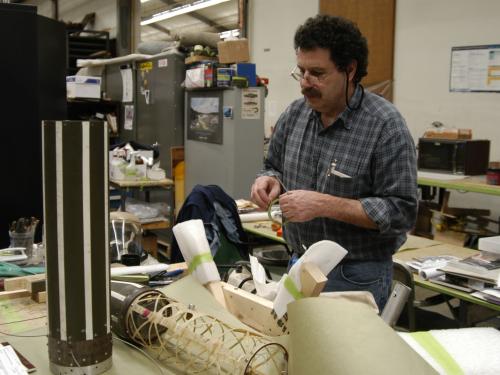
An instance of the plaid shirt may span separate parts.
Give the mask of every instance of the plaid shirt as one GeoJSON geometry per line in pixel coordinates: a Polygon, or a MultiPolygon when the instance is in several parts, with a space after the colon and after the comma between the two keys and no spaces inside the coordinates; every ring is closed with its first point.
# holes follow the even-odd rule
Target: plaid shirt
{"type": "MultiPolygon", "coordinates": [[[[415,225],[417,206],[417,175],[415,145],[404,120],[393,104],[374,94],[365,92],[361,107],[357,110],[345,109],[335,122],[326,128],[322,124],[319,113],[311,109],[304,98],[294,101],[279,118],[269,148],[264,164],[264,170],[258,175],[278,175],[288,190],[312,190],[337,196],[359,200],[366,213],[378,226],[377,230],[363,228],[328,218],[316,218],[306,223],[287,223],[284,228],[284,235],[287,242],[295,252],[302,253],[304,248],[322,239],[334,240],[348,250],[347,260],[388,260],[405,241],[407,232],[415,225]],[[331,174],[332,163],[335,163],[335,170],[351,177],[347,178],[331,174]]],[[[350,102],[351,107],[356,107],[361,97],[361,90],[358,86],[350,102]]]]}

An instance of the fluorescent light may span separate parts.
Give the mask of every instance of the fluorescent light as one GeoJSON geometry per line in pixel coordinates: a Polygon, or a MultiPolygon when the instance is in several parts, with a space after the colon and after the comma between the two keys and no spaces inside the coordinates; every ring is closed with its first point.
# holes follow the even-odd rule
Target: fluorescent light
{"type": "Polygon", "coordinates": [[[234,30],[230,30],[224,31],[219,33],[219,35],[221,39],[225,39],[231,37],[238,37],[240,34],[240,30],[238,29],[232,29],[234,30]]]}
{"type": "Polygon", "coordinates": [[[188,4],[155,14],[151,18],[141,21],[141,26],[146,25],[164,20],[170,18],[183,14],[191,12],[218,4],[229,1],[230,0],[201,0],[188,4]]]}
{"type": "Polygon", "coordinates": [[[140,0],[141,3],[144,3],[149,1],[151,0],[140,0]]]}

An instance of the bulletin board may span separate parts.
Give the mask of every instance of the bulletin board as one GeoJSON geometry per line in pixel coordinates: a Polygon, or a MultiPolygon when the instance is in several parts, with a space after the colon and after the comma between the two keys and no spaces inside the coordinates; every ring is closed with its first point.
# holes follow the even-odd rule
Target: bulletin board
{"type": "Polygon", "coordinates": [[[452,47],[451,54],[449,91],[454,92],[500,92],[500,44],[496,45],[484,45],[472,46],[452,47]]]}

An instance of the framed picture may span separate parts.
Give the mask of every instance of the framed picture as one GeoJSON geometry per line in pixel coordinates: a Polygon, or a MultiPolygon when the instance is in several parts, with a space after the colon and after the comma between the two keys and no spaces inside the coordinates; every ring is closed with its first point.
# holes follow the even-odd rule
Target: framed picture
{"type": "Polygon", "coordinates": [[[188,97],[187,126],[187,139],[201,142],[219,144],[223,144],[223,133],[222,92],[216,91],[208,91],[206,92],[189,92],[188,97]]]}

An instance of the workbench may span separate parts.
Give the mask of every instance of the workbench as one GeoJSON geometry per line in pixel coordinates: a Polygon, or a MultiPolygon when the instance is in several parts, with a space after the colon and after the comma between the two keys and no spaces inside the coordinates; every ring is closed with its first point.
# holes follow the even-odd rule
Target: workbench
{"type": "Polygon", "coordinates": [[[438,177],[437,173],[435,177],[427,177],[433,175],[429,173],[424,174],[420,172],[417,181],[418,185],[438,188],[441,190],[447,190],[445,189],[456,190],[462,192],[471,192],[483,194],[500,196],[500,185],[490,185],[486,183],[486,176],[472,176],[455,179],[447,179],[444,177],[438,177]]]}
{"type": "MultiPolygon", "coordinates": [[[[407,240],[401,247],[398,252],[394,255],[394,259],[405,261],[426,256],[450,255],[462,258],[477,254],[477,250],[451,245],[421,237],[409,235],[407,240]]],[[[467,310],[471,304],[485,307],[492,310],[500,312],[500,306],[480,299],[472,296],[466,292],[433,283],[422,278],[414,273],[414,281],[416,285],[425,289],[453,297],[459,299],[460,303],[459,310],[459,319],[463,323],[466,317],[467,310]]],[[[243,227],[247,232],[264,237],[279,243],[287,243],[282,237],[278,237],[272,229],[270,220],[269,221],[255,222],[243,223],[243,227]]]]}

